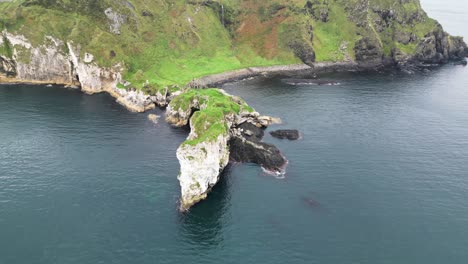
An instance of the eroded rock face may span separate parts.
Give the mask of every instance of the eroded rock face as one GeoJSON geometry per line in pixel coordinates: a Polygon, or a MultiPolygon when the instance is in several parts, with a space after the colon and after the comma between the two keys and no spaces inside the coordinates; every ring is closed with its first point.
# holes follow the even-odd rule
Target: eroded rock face
{"type": "Polygon", "coordinates": [[[180,165],[180,173],[178,177],[181,188],[181,193],[180,210],[185,211],[200,201],[205,199],[211,189],[219,180],[219,176],[223,169],[227,166],[229,160],[228,135],[221,135],[215,140],[202,142],[194,146],[186,144],[182,144],[177,151],[177,155],[180,165]]]}
{"type": "Polygon", "coordinates": [[[67,45],[70,55],[70,60],[72,64],[76,79],[80,82],[82,90],[83,91],[90,94],[102,92],[116,87],[121,80],[120,70],[118,65],[113,69],[108,69],[100,67],[94,63],[87,63],[79,57],[79,49],[74,47],[72,43],[68,42],[67,45]]]}
{"type": "Polygon", "coordinates": [[[368,37],[366,37],[361,39],[356,43],[355,48],[356,60],[361,62],[376,61],[381,61],[383,57],[383,51],[381,46],[376,38],[368,37]]]}
{"type": "Polygon", "coordinates": [[[39,82],[45,82],[61,84],[63,83],[70,84],[74,83],[74,79],[72,75],[72,67],[67,55],[62,52],[63,42],[51,37],[46,37],[44,44],[34,48],[31,43],[22,35],[14,35],[4,31],[1,36],[7,40],[9,46],[12,51],[12,58],[3,57],[2,67],[9,77],[13,77],[20,80],[33,80],[39,82]]]}
{"type": "Polygon", "coordinates": [[[449,60],[457,60],[465,58],[468,55],[467,50],[467,46],[462,37],[453,37],[443,31],[441,26],[439,25],[437,29],[430,33],[418,44],[415,56],[416,59],[424,63],[434,63],[436,64],[445,63],[449,60]]]}
{"type": "Polygon", "coordinates": [[[125,23],[125,16],[122,15],[115,11],[111,8],[109,6],[104,12],[109,21],[110,25],[109,26],[110,32],[117,35],[120,35],[121,32],[120,31],[121,26],[125,23]]]}
{"type": "Polygon", "coordinates": [[[10,59],[6,57],[2,56],[0,56],[0,79],[5,78],[13,77],[16,76],[16,64],[10,59]]]}
{"type": "Polygon", "coordinates": [[[264,135],[264,130],[248,122],[246,122],[236,127],[233,131],[233,135],[229,143],[230,149],[230,160],[235,162],[254,163],[259,165],[266,171],[276,175],[281,175],[285,173],[285,168],[287,164],[287,161],[276,146],[261,141],[264,135]]]}
{"type": "Polygon", "coordinates": [[[142,112],[155,107],[155,102],[160,103],[167,99],[167,95],[153,98],[140,91],[117,88],[117,84],[122,81],[121,74],[122,69],[119,64],[111,68],[107,68],[99,67],[94,61],[94,55],[85,52],[83,58],[79,57],[81,47],[73,45],[73,43],[65,43],[59,40],[49,36],[45,38],[44,44],[34,47],[23,35],[15,35],[3,30],[0,45],[4,45],[5,39],[13,52],[11,58],[4,56],[0,56],[0,80],[8,82],[20,82],[43,83],[61,84],[74,87],[79,86],[83,92],[90,94],[103,92],[107,92],[117,99],[117,101],[131,111],[136,112],[142,112]],[[69,54],[65,54],[64,50],[68,50],[69,54]]]}
{"type": "Polygon", "coordinates": [[[144,112],[148,110],[156,108],[154,101],[152,101],[151,96],[145,94],[141,91],[120,89],[114,86],[109,87],[111,88],[105,90],[115,97],[117,102],[125,107],[130,111],[135,112],[140,112],[138,113],[144,112]]]}
{"type": "Polygon", "coordinates": [[[199,102],[196,100],[190,102],[190,106],[186,108],[176,108],[173,106],[169,104],[166,110],[166,121],[171,124],[177,127],[181,127],[187,125],[192,114],[194,110],[199,109],[200,109],[199,102]]]}
{"type": "Polygon", "coordinates": [[[278,120],[267,116],[262,116],[249,107],[241,98],[230,95],[219,89],[205,89],[201,90],[193,89],[183,93],[172,101],[169,105],[166,112],[166,120],[176,126],[182,126],[190,122],[191,131],[186,141],[178,148],[177,155],[180,163],[181,169],[178,179],[181,187],[180,211],[185,211],[198,202],[206,198],[212,187],[218,182],[220,173],[227,165],[229,160],[241,162],[252,162],[258,164],[268,171],[274,174],[283,174],[287,162],[275,146],[261,142],[264,127],[278,120]]]}

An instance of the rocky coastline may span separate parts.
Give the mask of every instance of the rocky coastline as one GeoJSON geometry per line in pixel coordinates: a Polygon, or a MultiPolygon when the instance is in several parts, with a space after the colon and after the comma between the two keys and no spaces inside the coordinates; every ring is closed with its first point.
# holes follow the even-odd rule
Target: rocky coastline
{"type": "MultiPolygon", "coordinates": [[[[450,52],[447,47],[439,50],[434,46],[428,51],[425,46],[421,47],[421,52],[412,57],[399,57],[396,53],[394,58],[384,58],[368,61],[316,62],[305,64],[282,65],[263,67],[251,67],[243,69],[205,76],[191,81],[187,86],[191,88],[199,88],[218,87],[228,83],[256,77],[294,76],[292,77],[313,76],[320,74],[334,72],[357,72],[376,71],[384,69],[392,69],[404,71],[417,68],[426,68],[429,66],[436,66],[446,64],[452,61],[466,66],[466,59],[468,56],[468,49],[465,43],[461,42],[459,47],[455,48],[450,52]],[[427,55],[429,51],[431,54],[427,55]]],[[[432,44],[432,36],[427,43],[432,44]]]]}

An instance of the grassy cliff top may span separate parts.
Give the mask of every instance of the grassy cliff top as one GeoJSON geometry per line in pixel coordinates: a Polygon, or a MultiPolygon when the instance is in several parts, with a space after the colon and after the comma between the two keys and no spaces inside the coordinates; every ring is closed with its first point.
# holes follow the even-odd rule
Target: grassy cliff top
{"type": "MultiPolygon", "coordinates": [[[[131,82],[132,86],[139,89],[147,80],[154,90],[170,85],[184,85],[198,77],[251,66],[264,66],[319,61],[341,61],[361,59],[360,47],[375,46],[378,56],[390,56],[394,49],[410,54],[415,52],[416,44],[439,24],[427,17],[417,0],[396,1],[390,0],[274,0],[270,1],[248,0],[220,0],[216,1],[186,0],[83,0],[79,1],[61,0],[13,0],[0,3],[0,27],[11,33],[23,35],[36,46],[45,43],[45,36],[52,36],[80,47],[82,57],[85,52],[93,54],[99,65],[108,67],[118,64],[124,65],[124,78],[131,82]]],[[[0,54],[11,56],[11,49],[0,44],[0,54]]],[[[63,52],[68,52],[64,44],[63,52]]]]}
{"type": "Polygon", "coordinates": [[[227,136],[230,128],[228,119],[233,119],[234,115],[238,115],[244,112],[252,112],[255,110],[249,106],[240,98],[229,95],[218,89],[191,89],[178,96],[170,103],[170,107],[176,111],[180,110],[184,112],[194,112],[190,119],[192,130],[190,136],[183,144],[196,145],[201,142],[215,140],[219,135],[227,136]],[[197,109],[192,109],[195,104],[197,109]]]}

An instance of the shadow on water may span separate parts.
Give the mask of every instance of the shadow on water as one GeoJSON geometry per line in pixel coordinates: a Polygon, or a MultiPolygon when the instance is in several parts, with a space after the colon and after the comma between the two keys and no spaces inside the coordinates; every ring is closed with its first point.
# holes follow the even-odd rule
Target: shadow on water
{"type": "Polygon", "coordinates": [[[229,194],[230,183],[229,174],[230,176],[231,165],[228,165],[222,173],[220,177],[220,180],[210,193],[207,199],[194,206],[188,213],[179,215],[180,231],[182,236],[193,245],[197,245],[204,248],[209,248],[218,246],[223,240],[223,221],[230,205],[230,192],[229,194]]]}

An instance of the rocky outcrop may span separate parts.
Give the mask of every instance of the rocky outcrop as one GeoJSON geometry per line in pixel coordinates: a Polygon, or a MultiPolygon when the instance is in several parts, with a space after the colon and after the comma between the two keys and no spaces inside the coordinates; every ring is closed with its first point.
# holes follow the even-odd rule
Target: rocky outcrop
{"type": "Polygon", "coordinates": [[[185,211],[200,201],[205,199],[211,189],[219,180],[219,176],[223,169],[227,166],[229,159],[228,136],[221,134],[215,140],[205,141],[195,145],[182,144],[177,151],[177,155],[180,165],[180,172],[178,179],[180,183],[181,191],[180,210],[185,211]]]}
{"type": "Polygon", "coordinates": [[[355,60],[360,66],[375,67],[396,66],[400,68],[419,66],[423,64],[438,64],[445,63],[451,60],[461,60],[467,56],[466,45],[462,38],[451,36],[445,32],[440,24],[428,17],[422,8],[419,0],[391,1],[363,0],[342,2],[350,20],[356,25],[356,32],[359,37],[354,46],[355,60]]]}
{"type": "Polygon", "coordinates": [[[116,12],[110,7],[109,6],[104,12],[109,21],[110,24],[109,27],[110,32],[117,35],[120,35],[121,32],[120,31],[121,26],[125,23],[125,16],[116,12]]]}
{"type": "Polygon", "coordinates": [[[166,112],[166,120],[176,126],[183,126],[190,122],[191,131],[186,141],[178,148],[177,155],[181,167],[179,177],[181,191],[180,210],[185,211],[198,202],[206,198],[212,187],[218,182],[220,173],[226,166],[230,159],[242,162],[255,162],[274,174],[283,174],[286,161],[275,146],[261,142],[264,127],[279,120],[270,117],[262,116],[249,107],[242,99],[230,95],[219,89],[207,89],[199,90],[193,89],[183,93],[175,98],[169,105],[166,112]],[[262,134],[257,136],[258,132],[262,134]]]}
{"type": "Polygon", "coordinates": [[[354,48],[356,56],[356,61],[360,62],[361,63],[367,63],[371,62],[377,64],[382,63],[383,54],[383,50],[380,44],[376,38],[374,37],[363,37],[356,43],[354,48]]]}
{"type": "Polygon", "coordinates": [[[287,129],[285,130],[278,130],[270,132],[271,135],[276,138],[280,139],[297,140],[300,138],[300,134],[298,130],[295,130],[287,129]]]}
{"type": "Polygon", "coordinates": [[[461,37],[453,37],[443,31],[442,27],[439,25],[436,30],[426,35],[417,46],[416,53],[414,57],[417,61],[425,63],[434,64],[438,64],[445,63],[450,60],[460,60],[468,56],[468,49],[466,44],[461,37]]]}
{"type": "Polygon", "coordinates": [[[116,99],[117,102],[128,109],[129,111],[141,113],[156,107],[156,101],[154,101],[154,97],[148,95],[143,93],[142,91],[138,91],[133,89],[120,89],[115,86],[111,86],[103,91],[107,92],[116,99]]]}
{"type": "Polygon", "coordinates": [[[264,135],[264,128],[260,128],[249,121],[241,124],[233,128],[231,132],[232,136],[229,143],[230,149],[230,160],[235,162],[252,163],[258,164],[266,171],[275,175],[284,175],[287,161],[276,146],[261,141],[264,135]]]}
{"type": "Polygon", "coordinates": [[[97,93],[112,89],[121,81],[121,70],[119,65],[117,65],[112,69],[108,69],[100,67],[95,63],[91,60],[91,56],[88,53],[84,60],[79,57],[80,49],[73,46],[73,43],[69,42],[66,44],[69,52],[69,57],[76,79],[80,82],[82,91],[90,94],[97,93]]]}
{"type": "Polygon", "coordinates": [[[45,40],[44,44],[34,47],[23,35],[15,35],[5,31],[2,34],[2,41],[0,45],[5,45],[7,41],[12,54],[8,57],[4,55],[0,56],[0,82],[17,82],[59,84],[70,86],[79,86],[83,92],[90,94],[104,92],[106,92],[116,98],[117,102],[121,104],[131,111],[138,112],[142,112],[155,107],[155,103],[164,104],[167,99],[167,95],[151,96],[145,94],[141,91],[137,91],[133,89],[121,89],[116,87],[122,80],[121,75],[122,67],[119,65],[109,68],[99,67],[92,54],[84,53],[84,57],[80,57],[81,51],[79,45],[74,45],[71,42],[65,43],[58,39],[48,36],[45,40]]]}
{"type": "Polygon", "coordinates": [[[0,56],[0,80],[14,77],[16,74],[16,64],[11,59],[4,56],[0,56]]]}
{"type": "Polygon", "coordinates": [[[182,106],[174,104],[169,104],[166,110],[166,121],[171,124],[177,127],[181,127],[187,125],[194,111],[198,111],[198,110],[206,108],[206,104],[200,102],[199,98],[196,97],[187,101],[187,105],[182,106]]]}
{"type": "Polygon", "coordinates": [[[11,58],[3,57],[3,65],[7,64],[8,72],[8,77],[18,80],[26,80],[38,82],[45,82],[59,84],[75,84],[72,71],[72,66],[67,55],[62,52],[63,42],[51,37],[46,37],[44,44],[34,47],[23,35],[14,35],[5,31],[2,33],[5,41],[7,41],[12,54],[11,58]]]}

